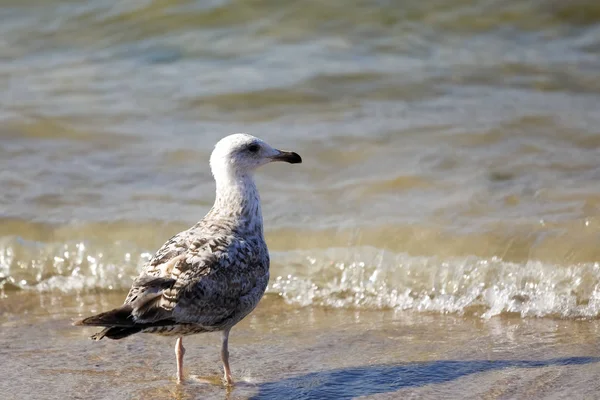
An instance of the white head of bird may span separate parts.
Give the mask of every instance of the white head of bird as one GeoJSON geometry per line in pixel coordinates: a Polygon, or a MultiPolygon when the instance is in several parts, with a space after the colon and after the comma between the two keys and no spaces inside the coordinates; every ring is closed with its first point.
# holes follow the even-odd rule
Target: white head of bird
{"type": "Polygon", "coordinates": [[[267,143],[260,139],[251,135],[243,133],[238,133],[227,136],[219,141],[215,146],[210,158],[210,165],[213,175],[217,181],[222,180],[227,181],[249,175],[258,167],[265,164],[276,161],[284,161],[290,163],[301,163],[302,159],[297,153],[279,150],[274,148],[267,143]]]}
{"type": "Polygon", "coordinates": [[[211,170],[216,182],[216,198],[212,211],[213,215],[236,215],[250,229],[260,226],[262,230],[262,214],[260,204],[260,198],[252,175],[255,169],[262,165],[276,161],[282,161],[290,163],[301,163],[302,159],[297,153],[279,150],[274,148],[262,140],[251,135],[242,133],[230,135],[220,140],[216,145],[210,158],[211,170]]]}

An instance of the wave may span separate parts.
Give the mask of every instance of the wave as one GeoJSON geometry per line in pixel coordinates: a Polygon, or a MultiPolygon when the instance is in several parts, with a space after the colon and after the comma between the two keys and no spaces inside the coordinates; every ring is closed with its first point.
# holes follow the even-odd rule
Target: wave
{"type": "MultiPolygon", "coordinates": [[[[270,286],[270,291],[279,294],[289,303],[303,306],[314,305],[338,308],[414,310],[420,312],[431,312],[469,314],[487,318],[504,313],[513,313],[525,317],[561,317],[565,318],[596,317],[600,311],[600,263],[585,263],[567,266],[557,265],[533,260],[522,263],[506,262],[497,257],[483,258],[473,256],[442,259],[435,257],[415,257],[403,253],[399,254],[373,248],[350,249],[354,255],[340,262],[340,255],[349,253],[349,249],[331,249],[317,257],[305,254],[303,263],[288,274],[275,276],[270,286]]],[[[295,265],[291,258],[288,265],[295,265]]]]}
{"type": "MultiPolygon", "coordinates": [[[[291,305],[372,310],[389,309],[425,312],[467,314],[485,318],[507,313],[528,317],[591,318],[600,315],[600,264],[594,262],[564,265],[532,260],[522,262],[509,262],[496,257],[486,258],[474,256],[458,257],[416,256],[368,246],[272,252],[271,280],[266,293],[278,296],[291,305]]],[[[117,242],[108,250],[82,242],[52,245],[21,239],[13,240],[0,240],[0,285],[4,297],[16,290],[27,290],[61,293],[76,293],[102,290],[123,291],[128,289],[133,279],[152,254],[141,251],[128,251],[130,244],[117,242]]]]}

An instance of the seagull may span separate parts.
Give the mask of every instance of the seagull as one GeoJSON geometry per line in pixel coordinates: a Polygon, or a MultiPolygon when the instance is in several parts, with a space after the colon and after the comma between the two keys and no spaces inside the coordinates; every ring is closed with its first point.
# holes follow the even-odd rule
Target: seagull
{"type": "Polygon", "coordinates": [[[123,305],[118,308],[77,321],[74,325],[101,326],[106,328],[91,337],[94,341],[106,338],[118,340],[140,332],[177,337],[175,348],[178,384],[183,381],[183,336],[207,332],[222,332],[221,358],[224,369],[224,380],[227,385],[234,385],[229,362],[228,342],[230,329],[255,309],[268,285],[270,259],[263,231],[263,221],[259,194],[253,178],[254,169],[270,162],[282,161],[294,164],[303,162],[297,153],[275,149],[261,139],[248,134],[238,133],[223,138],[216,145],[210,157],[210,167],[216,183],[216,195],[214,205],[204,218],[190,228],[177,234],[167,241],[144,266],[140,275],[135,279],[123,305]]]}

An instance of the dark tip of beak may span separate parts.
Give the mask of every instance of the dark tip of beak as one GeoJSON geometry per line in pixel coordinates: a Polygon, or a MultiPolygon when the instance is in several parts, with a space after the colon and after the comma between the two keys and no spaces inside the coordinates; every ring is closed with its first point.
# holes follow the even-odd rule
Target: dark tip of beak
{"type": "Polygon", "coordinates": [[[293,152],[282,151],[279,155],[276,156],[272,159],[279,161],[284,161],[292,164],[301,163],[302,163],[302,158],[297,153],[293,152]]]}

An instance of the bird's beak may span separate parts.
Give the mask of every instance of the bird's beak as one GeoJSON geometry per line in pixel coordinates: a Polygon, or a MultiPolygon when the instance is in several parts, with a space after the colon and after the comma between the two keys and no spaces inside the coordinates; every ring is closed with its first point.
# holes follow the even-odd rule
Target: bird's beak
{"type": "Polygon", "coordinates": [[[287,162],[293,164],[302,162],[302,158],[297,153],[293,152],[283,151],[279,151],[279,153],[271,158],[274,161],[282,161],[287,162]]]}

